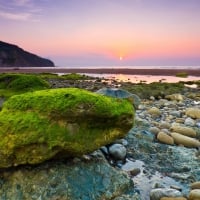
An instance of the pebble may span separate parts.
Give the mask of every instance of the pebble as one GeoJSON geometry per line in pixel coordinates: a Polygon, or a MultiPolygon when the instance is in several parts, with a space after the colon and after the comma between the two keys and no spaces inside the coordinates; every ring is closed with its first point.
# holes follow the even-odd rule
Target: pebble
{"type": "Polygon", "coordinates": [[[162,143],[172,145],[174,144],[174,139],[170,136],[168,135],[164,132],[159,132],[157,136],[158,141],[160,141],[162,143]]]}
{"type": "Polygon", "coordinates": [[[188,117],[187,119],[186,117],[184,124],[187,126],[195,126],[195,120],[191,119],[193,118],[188,117]]]}
{"type": "Polygon", "coordinates": [[[191,184],[191,189],[200,189],[200,181],[196,182],[195,182],[191,184]]]}
{"type": "Polygon", "coordinates": [[[131,176],[136,176],[141,172],[140,168],[134,168],[134,169],[130,171],[131,176]]]}
{"type": "Polygon", "coordinates": [[[160,131],[160,129],[156,127],[150,127],[149,130],[151,133],[157,135],[160,131]]]}
{"type": "Polygon", "coordinates": [[[125,147],[121,144],[114,144],[110,146],[109,149],[109,153],[113,159],[118,160],[124,160],[126,156],[126,154],[127,152],[125,147]]]}
{"type": "Polygon", "coordinates": [[[152,189],[150,193],[150,200],[159,200],[163,197],[182,197],[182,193],[179,191],[174,189],[168,188],[155,188],[157,189],[152,189]]]}
{"type": "Polygon", "coordinates": [[[191,190],[189,196],[188,200],[200,200],[200,189],[193,189],[195,190],[191,190]]]}

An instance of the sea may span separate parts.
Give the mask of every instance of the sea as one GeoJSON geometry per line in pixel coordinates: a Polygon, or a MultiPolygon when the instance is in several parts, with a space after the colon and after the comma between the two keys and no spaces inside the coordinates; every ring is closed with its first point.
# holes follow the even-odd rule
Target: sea
{"type": "MultiPolygon", "coordinates": [[[[200,77],[198,76],[189,76],[185,78],[178,77],[174,76],[167,76],[161,75],[163,76],[153,75],[137,75],[117,74],[90,74],[84,73],[84,74],[89,76],[96,77],[104,78],[109,80],[113,80],[126,82],[139,83],[146,83],[148,84],[154,82],[163,82],[174,83],[182,81],[184,82],[193,81],[200,81],[200,77]]],[[[86,67],[74,67],[72,68],[83,69],[83,68],[90,69],[100,69],[104,68],[117,69],[188,69],[199,70],[200,72],[200,66],[88,66],[86,67]]],[[[61,68],[71,68],[69,67],[57,67],[58,69],[61,68]]]]}

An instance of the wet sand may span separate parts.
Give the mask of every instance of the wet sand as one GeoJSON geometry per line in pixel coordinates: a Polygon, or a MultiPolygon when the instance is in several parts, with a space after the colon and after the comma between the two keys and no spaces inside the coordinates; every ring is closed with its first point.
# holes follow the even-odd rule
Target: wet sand
{"type": "Polygon", "coordinates": [[[178,73],[181,72],[185,72],[189,75],[194,76],[200,76],[200,70],[198,69],[142,69],[118,68],[119,69],[115,68],[56,68],[58,67],[50,68],[16,68],[18,67],[12,68],[1,68],[0,66],[0,73],[79,73],[98,74],[119,74],[138,75],[157,75],[174,76],[178,73]]]}

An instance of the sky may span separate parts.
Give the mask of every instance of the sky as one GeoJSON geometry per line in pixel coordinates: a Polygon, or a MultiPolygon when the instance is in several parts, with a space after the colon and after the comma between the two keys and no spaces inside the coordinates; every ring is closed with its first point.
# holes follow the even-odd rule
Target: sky
{"type": "Polygon", "coordinates": [[[15,44],[26,50],[43,57],[51,59],[56,65],[61,67],[88,66],[188,66],[200,66],[200,0],[55,0],[0,0],[0,40],[9,43],[15,44]]]}

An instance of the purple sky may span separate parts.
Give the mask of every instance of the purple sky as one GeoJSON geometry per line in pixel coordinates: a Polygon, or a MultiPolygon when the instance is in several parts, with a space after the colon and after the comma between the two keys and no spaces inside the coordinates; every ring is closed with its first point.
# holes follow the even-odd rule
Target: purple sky
{"type": "Polygon", "coordinates": [[[57,66],[64,66],[68,67],[75,66],[105,66],[109,65],[113,66],[124,65],[161,65],[165,66],[174,65],[200,65],[200,0],[55,0],[0,0],[0,40],[18,45],[24,49],[53,60],[57,66]]]}

